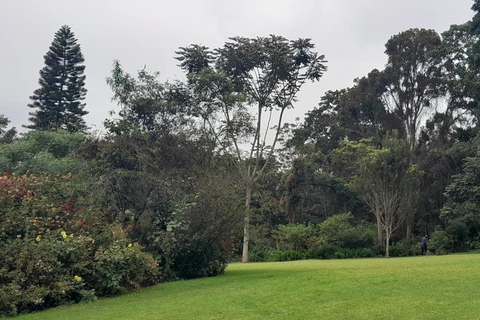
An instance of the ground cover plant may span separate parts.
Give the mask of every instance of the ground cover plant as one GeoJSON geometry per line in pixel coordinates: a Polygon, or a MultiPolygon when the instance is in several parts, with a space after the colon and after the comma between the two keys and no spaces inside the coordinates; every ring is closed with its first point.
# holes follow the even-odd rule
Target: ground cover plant
{"type": "Polygon", "coordinates": [[[114,298],[106,298],[93,303],[62,307],[18,317],[19,320],[50,319],[90,320],[109,319],[296,319],[476,319],[480,313],[480,300],[477,295],[480,282],[480,255],[476,253],[439,256],[435,255],[418,257],[328,260],[313,260],[269,263],[231,264],[224,275],[218,277],[166,283],[114,298]]]}

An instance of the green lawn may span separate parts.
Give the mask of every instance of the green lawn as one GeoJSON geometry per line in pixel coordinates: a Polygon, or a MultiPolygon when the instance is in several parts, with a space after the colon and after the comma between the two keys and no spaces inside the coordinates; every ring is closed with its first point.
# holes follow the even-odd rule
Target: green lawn
{"type": "Polygon", "coordinates": [[[88,304],[61,307],[43,312],[17,317],[22,320],[33,319],[71,320],[117,319],[480,319],[480,254],[461,254],[445,256],[432,256],[383,259],[322,260],[270,263],[231,264],[224,275],[218,277],[162,284],[133,293],[88,304]]]}

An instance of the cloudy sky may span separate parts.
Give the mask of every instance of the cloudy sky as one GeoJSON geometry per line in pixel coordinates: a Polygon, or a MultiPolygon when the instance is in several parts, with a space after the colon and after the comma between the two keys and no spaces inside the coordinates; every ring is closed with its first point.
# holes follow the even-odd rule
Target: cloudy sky
{"type": "Polygon", "coordinates": [[[148,70],[161,72],[161,80],[183,79],[182,73],[173,57],[178,47],[196,43],[214,48],[220,46],[231,36],[255,37],[276,34],[290,39],[311,38],[319,53],[326,55],[329,70],[319,83],[306,85],[300,94],[295,110],[290,110],[286,120],[293,121],[295,117],[301,117],[316,106],[324,92],[351,86],[353,79],[365,75],[374,68],[382,69],[385,64],[384,45],[391,36],[410,28],[429,28],[441,33],[451,25],[464,23],[472,17],[471,0],[237,0],[137,0],[133,1],[121,0],[0,0],[0,113],[8,117],[17,128],[28,122],[29,97],[38,86],[39,70],[44,66],[43,55],[47,52],[56,31],[64,24],[70,25],[80,44],[85,57],[87,98],[87,124],[98,129],[110,110],[118,110],[117,106],[110,101],[111,93],[105,82],[114,59],[119,59],[128,72],[133,73],[146,66],[148,70]]]}

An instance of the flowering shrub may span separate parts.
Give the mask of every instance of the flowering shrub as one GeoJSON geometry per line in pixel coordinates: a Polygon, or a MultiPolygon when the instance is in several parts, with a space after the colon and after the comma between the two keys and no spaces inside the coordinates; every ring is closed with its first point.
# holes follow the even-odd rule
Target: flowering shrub
{"type": "Polygon", "coordinates": [[[54,230],[61,230],[68,233],[85,232],[86,224],[79,215],[77,204],[77,198],[74,193],[74,183],[71,175],[39,176],[33,174],[18,176],[12,174],[4,173],[0,178],[0,241],[9,241],[13,239],[34,239],[54,230]]]}
{"type": "Polygon", "coordinates": [[[13,315],[17,312],[28,312],[58,305],[68,301],[78,301],[79,291],[84,287],[79,285],[79,274],[87,274],[93,260],[92,239],[87,237],[64,238],[58,233],[51,232],[38,241],[34,239],[24,240],[19,239],[9,245],[3,244],[1,248],[3,253],[0,259],[0,267],[2,271],[0,281],[3,284],[0,295],[0,310],[4,310],[4,315],[13,315]]]}
{"type": "Polygon", "coordinates": [[[29,174],[20,176],[4,173],[0,178],[0,266],[0,317],[39,310],[68,302],[93,301],[97,295],[106,295],[155,283],[159,269],[157,263],[150,254],[142,252],[140,247],[127,238],[121,227],[100,228],[97,224],[84,222],[75,192],[75,184],[71,175],[40,176],[29,174]]]}

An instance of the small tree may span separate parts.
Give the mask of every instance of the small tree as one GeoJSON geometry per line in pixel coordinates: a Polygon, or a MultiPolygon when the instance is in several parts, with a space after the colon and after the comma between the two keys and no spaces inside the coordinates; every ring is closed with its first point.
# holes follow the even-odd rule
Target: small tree
{"type": "Polygon", "coordinates": [[[352,183],[355,189],[358,190],[364,200],[376,217],[378,222],[385,233],[386,257],[389,257],[389,243],[393,232],[401,226],[408,214],[410,208],[411,192],[418,189],[419,179],[421,173],[415,165],[410,165],[412,153],[406,140],[399,139],[395,136],[389,135],[383,140],[381,149],[371,149],[360,161],[359,172],[352,183]]]}
{"type": "Polygon", "coordinates": [[[65,25],[60,28],[55,35],[54,40],[47,53],[44,57],[45,63],[45,67],[40,70],[40,88],[34,91],[34,94],[30,98],[33,102],[28,105],[30,108],[37,109],[29,114],[32,116],[29,120],[31,124],[24,127],[37,130],[55,130],[62,129],[72,132],[82,132],[87,128],[85,122],[82,117],[88,113],[84,110],[85,104],[81,102],[84,100],[87,91],[84,87],[85,76],[84,73],[85,66],[81,64],[85,61],[74,34],[69,26],[65,25]]]}

